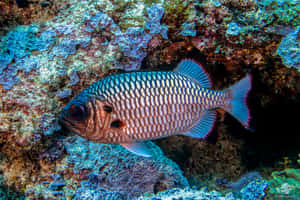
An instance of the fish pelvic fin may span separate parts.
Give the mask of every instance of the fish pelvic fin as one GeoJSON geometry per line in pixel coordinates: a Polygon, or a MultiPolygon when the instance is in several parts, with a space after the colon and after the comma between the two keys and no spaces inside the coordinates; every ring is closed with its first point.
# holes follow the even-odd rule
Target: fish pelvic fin
{"type": "Polygon", "coordinates": [[[204,138],[212,131],[216,117],[216,111],[213,109],[205,111],[205,112],[197,123],[189,130],[185,133],[183,135],[199,139],[204,138]]]}
{"type": "Polygon", "coordinates": [[[228,95],[232,98],[229,101],[229,105],[225,106],[225,108],[224,109],[228,112],[234,117],[245,127],[249,129],[250,127],[250,112],[247,105],[247,100],[248,94],[251,89],[252,76],[249,74],[244,78],[240,80],[240,81],[233,85],[229,88],[223,91],[230,94],[228,95]]]}
{"type": "Polygon", "coordinates": [[[128,143],[121,143],[120,145],[127,149],[129,151],[137,155],[145,157],[152,157],[152,155],[151,151],[146,145],[141,142],[132,142],[128,143]]]}

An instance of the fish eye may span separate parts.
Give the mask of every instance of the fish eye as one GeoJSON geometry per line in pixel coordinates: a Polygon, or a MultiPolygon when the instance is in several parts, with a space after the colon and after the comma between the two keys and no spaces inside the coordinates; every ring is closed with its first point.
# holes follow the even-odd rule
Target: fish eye
{"type": "Polygon", "coordinates": [[[84,106],[80,105],[72,105],[71,107],[70,105],[69,112],[70,116],[72,120],[79,122],[83,121],[86,117],[87,116],[87,112],[84,106]]]}
{"type": "Polygon", "coordinates": [[[112,121],[110,126],[112,127],[110,128],[118,128],[119,129],[124,127],[125,125],[126,124],[122,121],[118,119],[113,121],[112,121]]]}

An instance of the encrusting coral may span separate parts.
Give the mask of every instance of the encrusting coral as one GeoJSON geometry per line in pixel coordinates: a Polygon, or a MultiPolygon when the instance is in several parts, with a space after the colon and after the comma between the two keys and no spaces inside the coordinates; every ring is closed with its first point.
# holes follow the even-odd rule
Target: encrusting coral
{"type": "Polygon", "coordinates": [[[148,143],[154,154],[154,158],[148,159],[133,155],[123,148],[117,145],[110,145],[90,142],[78,136],[64,138],[63,143],[67,155],[52,168],[52,178],[49,179],[49,173],[42,174],[38,184],[33,187],[26,188],[26,193],[32,197],[40,195],[45,196],[57,193],[61,197],[66,197],[73,194],[75,199],[84,199],[89,190],[91,196],[96,195],[94,199],[113,194],[125,199],[137,197],[146,192],[151,193],[176,187],[184,188],[188,186],[188,182],[183,176],[178,166],[164,156],[159,148],[152,143],[148,143]],[[73,188],[73,192],[67,190],[71,187],[73,188]],[[39,190],[44,187],[43,191],[39,190]]]}

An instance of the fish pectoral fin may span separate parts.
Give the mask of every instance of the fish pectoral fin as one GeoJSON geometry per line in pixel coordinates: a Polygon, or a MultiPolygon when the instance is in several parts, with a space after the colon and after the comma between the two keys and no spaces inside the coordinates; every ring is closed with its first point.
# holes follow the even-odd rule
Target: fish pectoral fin
{"type": "Polygon", "coordinates": [[[191,128],[188,132],[184,133],[183,134],[183,135],[191,137],[200,139],[201,138],[205,138],[211,131],[213,127],[216,117],[216,111],[214,110],[209,110],[204,113],[204,114],[198,122],[198,123],[191,128]]]}
{"type": "Polygon", "coordinates": [[[147,157],[152,157],[152,154],[150,150],[146,145],[141,142],[131,142],[129,143],[123,143],[119,144],[121,145],[125,148],[131,152],[140,156],[147,157]]]}

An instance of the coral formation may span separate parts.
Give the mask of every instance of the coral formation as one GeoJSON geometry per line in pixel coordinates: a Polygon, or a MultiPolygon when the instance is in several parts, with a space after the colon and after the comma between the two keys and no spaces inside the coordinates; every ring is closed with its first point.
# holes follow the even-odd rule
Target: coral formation
{"type": "MultiPolygon", "coordinates": [[[[54,20],[43,24],[35,24],[28,26],[19,26],[1,39],[0,68],[0,83],[4,90],[2,119],[6,121],[7,117],[13,123],[3,131],[13,132],[30,137],[31,132],[44,132],[44,127],[51,126],[54,120],[56,111],[60,104],[58,99],[51,98],[57,96],[62,99],[70,96],[71,92],[71,88],[61,88],[66,84],[62,84],[68,74],[70,79],[70,87],[77,84],[79,80],[73,72],[80,71],[84,73],[96,73],[109,66],[109,68],[138,69],[143,58],[146,54],[143,49],[147,47],[147,43],[153,35],[160,33],[166,38],[166,27],[160,25],[160,20],[163,14],[164,8],[157,6],[152,6],[147,11],[149,16],[146,19],[145,25],[148,26],[149,34],[142,30],[142,27],[136,27],[128,28],[124,34],[109,16],[101,12],[94,16],[85,11],[81,10],[81,6],[88,7],[87,2],[80,2],[73,5],[70,9],[65,10],[54,20]],[[66,17],[73,8],[78,17],[77,23],[67,21],[71,20],[70,16],[66,17]],[[120,54],[124,54],[128,59],[127,61],[117,61],[120,54]],[[41,118],[41,111],[52,118],[41,118]],[[31,113],[26,114],[29,107],[33,110],[31,113]],[[115,33],[115,38],[107,38],[112,37],[110,33],[115,33]],[[102,34],[102,37],[98,37],[94,34],[102,34]],[[21,117],[23,123],[19,124],[21,117]]],[[[94,80],[100,77],[103,73],[98,73],[94,80]]],[[[93,7],[86,10],[91,10],[96,9],[93,7]]]]}
{"type": "Polygon", "coordinates": [[[223,195],[215,191],[210,191],[212,192],[207,191],[205,187],[199,190],[189,188],[183,189],[176,189],[178,188],[174,189],[158,193],[159,194],[146,194],[143,196],[138,198],[138,200],[177,200],[186,199],[201,200],[205,199],[224,200],[235,200],[234,194],[230,193],[223,195]]]}
{"type": "Polygon", "coordinates": [[[207,188],[201,188],[200,190],[196,190],[195,188],[190,189],[192,188],[178,189],[178,188],[166,191],[161,192],[157,194],[145,194],[144,196],[137,198],[140,200],[157,200],[155,199],[174,200],[189,199],[198,200],[206,199],[223,200],[242,200],[246,199],[253,200],[259,200],[264,198],[266,194],[265,195],[265,190],[266,190],[268,186],[268,182],[264,180],[254,180],[247,185],[242,188],[237,192],[235,194],[231,192],[226,194],[223,194],[216,191],[207,191],[207,188]]]}
{"type": "Polygon", "coordinates": [[[16,84],[20,81],[18,75],[17,77],[17,72],[20,71],[27,73],[33,70],[37,70],[39,66],[38,57],[32,56],[31,57],[30,52],[35,50],[40,51],[45,51],[54,41],[53,37],[57,33],[50,31],[44,31],[38,38],[36,35],[39,29],[37,25],[31,25],[29,26],[18,26],[15,31],[9,32],[6,36],[1,39],[0,66],[0,84],[2,84],[4,89],[8,90],[12,88],[16,84]],[[13,64],[9,65],[13,60],[14,62],[13,64]]]}
{"type": "MultiPolygon", "coordinates": [[[[155,156],[153,159],[146,159],[132,154],[118,145],[110,145],[90,142],[78,136],[64,138],[63,143],[67,155],[57,165],[50,179],[45,176],[40,180],[40,184],[26,190],[26,194],[30,196],[45,196],[58,194],[61,197],[66,197],[73,194],[75,199],[84,199],[89,196],[93,199],[105,198],[126,199],[131,199],[139,196],[146,192],[152,193],[164,189],[170,189],[176,187],[188,187],[187,181],[183,176],[178,166],[164,156],[159,148],[152,143],[147,143],[152,150],[155,156]]],[[[41,159],[54,160],[49,156],[45,156],[41,159]]],[[[52,150],[47,148],[46,153],[52,150]]]]}
{"type": "Polygon", "coordinates": [[[181,30],[185,28],[182,24],[187,23],[188,24],[193,23],[196,12],[194,6],[194,4],[192,0],[176,0],[171,3],[168,1],[163,1],[163,4],[162,4],[165,9],[165,14],[162,19],[162,22],[168,25],[169,32],[168,34],[173,41],[179,40],[178,39],[178,38],[180,31],[181,30]]]}
{"type": "MultiPolygon", "coordinates": [[[[66,189],[71,185],[55,187],[48,181],[52,181],[56,169],[52,166],[65,166],[60,162],[66,150],[57,142],[49,142],[54,137],[58,137],[54,133],[60,130],[56,118],[64,104],[70,99],[70,95],[74,95],[82,89],[102,76],[105,69],[120,68],[130,70],[139,68],[143,58],[134,54],[145,55],[148,41],[154,36],[159,34],[163,37],[167,38],[167,27],[160,24],[160,20],[164,13],[163,7],[156,5],[150,6],[143,12],[144,7],[136,7],[141,19],[137,27],[131,27],[122,33],[120,25],[115,23],[114,19],[99,10],[99,2],[73,1],[74,5],[69,1],[54,19],[47,22],[34,24],[27,26],[19,26],[1,38],[0,66],[1,108],[1,148],[6,156],[1,161],[1,167],[5,180],[3,184],[13,187],[20,191],[26,191],[27,196],[47,197],[52,198],[56,195],[61,196],[66,194],[61,192],[55,193],[56,189],[62,187],[66,189]],[[16,169],[23,172],[22,174],[14,174],[16,169]],[[119,59],[121,55],[128,59],[123,60],[119,59]],[[13,166],[13,170],[9,170],[9,166],[13,166]],[[45,190],[44,194],[41,190],[45,190]]],[[[172,177],[165,172],[155,178],[162,180],[163,187],[171,188],[173,185],[188,184],[179,179],[177,183],[167,183],[172,177]]],[[[159,164],[153,166],[153,173],[160,168],[159,164]]],[[[74,194],[67,191],[66,196],[74,194]]],[[[156,190],[160,187],[155,186],[156,190]]]]}
{"type": "Polygon", "coordinates": [[[63,89],[65,90],[60,91],[62,90],[57,91],[56,96],[63,99],[64,98],[66,98],[72,95],[72,90],[70,89],[63,89]]]}
{"type": "Polygon", "coordinates": [[[239,25],[235,22],[231,22],[228,26],[227,31],[226,29],[226,34],[229,35],[231,35],[236,36],[240,34],[242,30],[241,26],[240,28],[239,25]]]}
{"type": "Polygon", "coordinates": [[[296,27],[299,22],[299,18],[295,17],[299,12],[295,2],[282,3],[278,1],[260,1],[256,3],[256,1],[220,1],[220,4],[207,0],[196,3],[197,14],[194,18],[197,29],[197,36],[192,40],[194,45],[207,59],[207,63],[221,63],[228,67],[235,68],[240,65],[262,65],[266,63],[266,59],[274,54],[275,50],[279,44],[281,38],[278,33],[277,29],[282,30],[283,28],[288,29],[291,25],[296,27]],[[289,9],[283,9],[281,5],[287,5],[289,9]],[[276,48],[265,48],[272,44],[276,48]],[[289,23],[285,18],[290,19],[289,23]],[[273,30],[272,34],[268,33],[273,30]]]}
{"type": "Polygon", "coordinates": [[[234,9],[245,11],[255,9],[256,5],[256,1],[254,0],[220,0],[220,3],[228,7],[232,7],[234,9]]]}
{"type": "Polygon", "coordinates": [[[299,3],[297,0],[265,0],[263,1],[259,1],[258,6],[259,4],[259,6],[263,12],[264,13],[260,13],[261,17],[265,19],[265,21],[266,21],[274,26],[276,24],[280,24],[291,25],[295,27],[300,25],[300,21],[299,16],[300,12],[299,3]]]}
{"type": "Polygon", "coordinates": [[[241,199],[247,199],[252,200],[263,199],[266,195],[266,191],[269,185],[267,181],[263,180],[255,180],[251,182],[245,187],[240,191],[241,199]]]}
{"type": "Polygon", "coordinates": [[[281,56],[283,64],[288,67],[294,67],[298,69],[299,72],[300,70],[300,37],[299,39],[300,31],[300,26],[298,26],[295,31],[292,32],[283,38],[277,50],[277,53],[281,56]]]}
{"type": "Polygon", "coordinates": [[[4,35],[12,27],[19,25],[29,24],[32,23],[45,21],[50,19],[56,14],[57,10],[60,6],[61,1],[36,0],[4,0],[0,2],[0,25],[1,29],[0,30],[0,35],[4,35]]]}
{"type": "Polygon", "coordinates": [[[260,180],[262,179],[261,175],[257,172],[250,172],[245,174],[236,181],[231,182],[226,184],[225,187],[228,188],[229,188],[234,191],[240,190],[248,184],[253,181],[258,180],[256,179],[260,180]]]}
{"type": "Polygon", "coordinates": [[[269,180],[270,186],[270,190],[268,196],[271,198],[275,197],[279,199],[286,199],[290,198],[291,199],[298,198],[300,195],[300,169],[296,169],[290,168],[282,171],[274,171],[272,174],[272,178],[273,179],[269,180]]]}
{"type": "Polygon", "coordinates": [[[190,23],[186,23],[186,22],[182,24],[183,28],[183,30],[181,32],[182,35],[185,36],[196,36],[197,33],[195,29],[195,22],[190,23]]]}
{"type": "Polygon", "coordinates": [[[146,57],[147,53],[144,49],[146,49],[149,41],[151,40],[154,34],[160,34],[163,38],[168,39],[167,32],[168,28],[164,25],[160,25],[160,21],[164,13],[164,8],[160,6],[156,5],[146,9],[147,11],[148,17],[145,24],[145,31],[141,28],[137,27],[132,27],[128,28],[123,36],[119,36],[116,41],[123,52],[124,56],[126,56],[129,60],[127,64],[118,63],[118,68],[129,70],[134,70],[139,69],[142,61],[146,57]]]}

